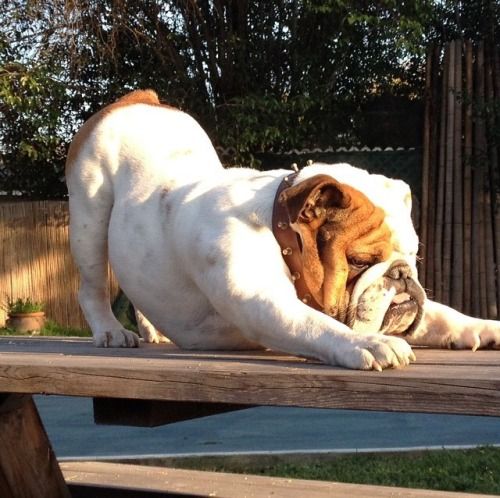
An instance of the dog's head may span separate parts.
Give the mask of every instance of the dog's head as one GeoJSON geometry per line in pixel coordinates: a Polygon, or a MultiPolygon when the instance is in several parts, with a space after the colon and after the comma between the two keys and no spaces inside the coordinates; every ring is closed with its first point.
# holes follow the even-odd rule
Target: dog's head
{"type": "Polygon", "coordinates": [[[418,241],[411,219],[411,196],[409,188],[404,182],[365,172],[347,165],[317,165],[303,170],[295,184],[282,192],[281,200],[287,206],[291,227],[300,235],[304,278],[311,293],[327,314],[345,323],[355,330],[361,332],[410,333],[416,329],[423,315],[424,292],[417,279],[416,260],[418,241]]]}

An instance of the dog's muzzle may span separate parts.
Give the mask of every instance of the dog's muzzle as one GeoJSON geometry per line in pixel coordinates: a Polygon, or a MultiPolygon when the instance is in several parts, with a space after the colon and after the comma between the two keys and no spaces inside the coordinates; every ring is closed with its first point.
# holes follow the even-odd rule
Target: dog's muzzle
{"type": "Polygon", "coordinates": [[[367,286],[360,295],[356,293],[359,297],[349,304],[347,324],[357,332],[373,332],[377,331],[387,334],[396,334],[411,335],[417,328],[423,317],[423,307],[425,299],[425,293],[419,283],[414,279],[410,266],[403,260],[397,260],[391,264],[389,268],[367,286]]]}
{"type": "Polygon", "coordinates": [[[386,290],[394,289],[396,293],[385,313],[380,331],[393,334],[396,333],[411,335],[417,328],[423,316],[423,307],[425,298],[425,294],[422,288],[418,282],[412,278],[412,271],[406,262],[401,260],[393,263],[389,269],[383,277],[383,285],[386,290]]]}

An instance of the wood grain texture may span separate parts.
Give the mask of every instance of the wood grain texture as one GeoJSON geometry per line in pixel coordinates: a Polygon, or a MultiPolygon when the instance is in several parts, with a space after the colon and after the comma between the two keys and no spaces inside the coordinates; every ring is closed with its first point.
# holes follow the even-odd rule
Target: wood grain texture
{"type": "Polygon", "coordinates": [[[70,498],[70,495],[31,396],[0,396],[0,497],[5,498],[70,498]]]}
{"type": "MultiPolygon", "coordinates": [[[[173,496],[212,496],[232,498],[240,497],[255,498],[269,497],[278,498],[315,498],[337,496],[347,496],[355,498],[398,496],[404,498],[421,498],[425,497],[448,498],[471,497],[469,493],[460,493],[391,487],[305,480],[187,470],[108,463],[92,462],[66,462],[61,464],[65,478],[70,486],[80,487],[87,487],[89,495],[80,494],[80,496],[95,496],[100,488],[141,491],[163,493],[173,496]]],[[[473,494],[477,497],[483,497],[488,495],[473,494]]]]}
{"type": "Polygon", "coordinates": [[[453,213],[453,176],[454,154],[454,145],[455,141],[454,136],[455,109],[456,105],[455,89],[456,41],[451,41],[449,45],[449,61],[448,70],[447,93],[446,92],[447,104],[445,145],[444,188],[444,208],[443,229],[442,262],[442,275],[443,287],[442,302],[447,305],[451,305],[451,290],[450,286],[451,282],[452,257],[453,213]]]}
{"type": "Polygon", "coordinates": [[[472,246],[472,182],[473,130],[473,108],[472,104],[473,92],[473,46],[472,41],[467,40],[465,44],[465,94],[466,98],[465,105],[464,128],[464,170],[463,183],[464,189],[463,193],[464,201],[464,230],[463,234],[464,244],[464,265],[463,269],[464,275],[463,287],[464,291],[464,313],[471,314],[472,308],[472,272],[473,264],[471,248],[472,246]]]}
{"type": "MultiPolygon", "coordinates": [[[[420,231],[419,235],[420,243],[420,252],[423,253],[423,259],[425,258],[428,240],[429,190],[429,184],[431,157],[431,134],[432,86],[432,65],[433,61],[434,45],[432,44],[429,48],[426,57],[426,66],[425,89],[424,99],[425,103],[424,112],[423,143],[422,173],[421,178],[422,191],[421,196],[420,225],[420,231]]],[[[426,288],[426,275],[425,271],[422,267],[422,259],[419,263],[419,272],[421,284],[426,288]]]]}
{"type": "Polygon", "coordinates": [[[441,98],[439,128],[439,149],[437,165],[434,228],[434,294],[433,298],[439,302],[443,302],[443,263],[442,258],[445,209],[445,182],[446,160],[447,117],[448,91],[448,81],[450,62],[450,46],[448,42],[444,47],[443,64],[440,100],[441,98]]]}
{"type": "MultiPolygon", "coordinates": [[[[435,280],[435,274],[434,270],[435,260],[434,250],[436,214],[437,194],[439,149],[440,149],[439,137],[440,123],[439,124],[440,106],[439,102],[441,82],[440,81],[440,63],[442,48],[438,43],[434,48],[431,76],[431,99],[430,97],[431,113],[430,120],[431,120],[428,182],[428,202],[427,223],[428,221],[427,236],[427,241],[425,249],[425,255],[422,264],[426,274],[425,287],[430,296],[434,296],[435,280]]],[[[425,189],[424,184],[421,189],[425,189]]]]}
{"type": "Polygon", "coordinates": [[[417,362],[404,369],[380,372],[364,372],[326,366],[302,359],[270,352],[196,352],[182,351],[168,345],[143,345],[137,349],[96,349],[89,340],[34,339],[0,338],[0,392],[39,393],[82,396],[237,404],[291,406],[485,415],[500,416],[500,351],[452,351],[416,349],[417,362]]]}
{"type": "MultiPolygon", "coordinates": [[[[487,278],[484,216],[485,210],[485,193],[484,156],[486,153],[486,132],[484,118],[481,114],[475,116],[474,125],[474,156],[473,181],[473,209],[472,213],[473,225],[473,243],[478,245],[473,248],[473,253],[476,258],[477,271],[479,292],[473,292],[473,296],[479,301],[473,309],[475,316],[487,317],[487,278]]],[[[484,42],[480,41],[477,45],[474,89],[475,93],[475,106],[481,110],[484,106],[484,42]]]]}
{"type": "Polygon", "coordinates": [[[452,235],[452,248],[450,252],[450,270],[451,274],[450,287],[451,298],[450,303],[453,308],[459,311],[463,311],[464,306],[463,301],[463,283],[464,279],[463,268],[463,255],[464,251],[463,230],[464,208],[463,189],[463,175],[464,177],[462,147],[463,135],[463,107],[462,96],[463,66],[462,62],[463,44],[461,40],[455,41],[455,54],[454,105],[455,110],[454,114],[453,149],[453,185],[452,194],[453,198],[452,235]]]}

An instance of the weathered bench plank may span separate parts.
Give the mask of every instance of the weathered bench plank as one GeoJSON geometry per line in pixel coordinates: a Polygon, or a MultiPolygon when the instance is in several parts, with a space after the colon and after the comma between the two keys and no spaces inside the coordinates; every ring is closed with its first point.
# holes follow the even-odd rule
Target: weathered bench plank
{"type": "Polygon", "coordinates": [[[135,399],[93,398],[94,423],[101,425],[110,425],[152,427],[223,413],[240,410],[248,407],[248,405],[235,405],[223,403],[200,403],[193,401],[162,401],[135,399]]]}
{"type": "Polygon", "coordinates": [[[95,349],[89,340],[33,339],[16,339],[6,337],[0,339],[0,392],[34,393],[172,401],[253,405],[270,405],[446,413],[500,416],[500,351],[449,351],[416,349],[417,362],[408,368],[381,372],[363,372],[331,367],[289,356],[268,352],[197,352],[181,351],[169,345],[146,345],[136,349],[95,349]]]}
{"type": "Polygon", "coordinates": [[[0,395],[0,497],[5,498],[32,497],[70,498],[70,494],[66,485],[35,406],[31,396],[7,395],[0,395]]]}
{"type": "MultiPolygon", "coordinates": [[[[272,497],[277,498],[321,498],[332,497],[375,498],[382,497],[421,498],[425,497],[446,498],[463,498],[472,496],[467,493],[458,493],[394,487],[365,485],[245,475],[209,472],[96,462],[63,462],[61,466],[63,473],[75,496],[79,498],[90,497],[108,497],[111,490],[119,489],[120,493],[133,492],[153,492],[166,496],[194,496],[207,497],[211,496],[231,498],[243,497],[252,498],[272,497]]],[[[474,494],[474,497],[486,497],[487,495],[474,494]]]]}

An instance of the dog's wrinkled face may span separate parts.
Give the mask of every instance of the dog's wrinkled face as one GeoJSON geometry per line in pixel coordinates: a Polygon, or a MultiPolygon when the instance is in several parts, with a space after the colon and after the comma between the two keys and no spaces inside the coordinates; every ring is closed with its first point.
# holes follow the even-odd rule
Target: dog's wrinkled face
{"type": "Polygon", "coordinates": [[[360,332],[411,333],[417,326],[422,316],[422,308],[425,295],[416,278],[414,255],[406,254],[398,242],[398,235],[387,222],[386,212],[375,204],[362,192],[327,175],[315,175],[285,190],[281,195],[281,201],[286,203],[292,228],[299,234],[301,240],[304,278],[313,296],[326,313],[360,332]]]}

